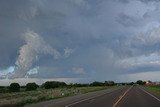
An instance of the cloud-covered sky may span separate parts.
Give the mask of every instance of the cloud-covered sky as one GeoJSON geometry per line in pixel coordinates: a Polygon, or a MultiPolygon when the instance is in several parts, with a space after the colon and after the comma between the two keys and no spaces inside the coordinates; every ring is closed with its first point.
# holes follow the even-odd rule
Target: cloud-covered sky
{"type": "Polygon", "coordinates": [[[0,3],[0,80],[0,84],[8,83],[8,81],[20,81],[23,77],[28,81],[37,79],[37,80],[41,79],[42,81],[50,79],[61,80],[68,82],[83,82],[111,80],[118,81],[135,81],[138,79],[160,81],[158,74],[160,77],[160,4],[159,0],[11,0],[1,0],[0,3]]]}

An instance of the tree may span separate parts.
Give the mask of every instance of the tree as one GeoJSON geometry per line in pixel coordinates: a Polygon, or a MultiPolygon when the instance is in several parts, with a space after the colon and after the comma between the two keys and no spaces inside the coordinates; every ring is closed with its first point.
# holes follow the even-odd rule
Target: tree
{"type": "Polygon", "coordinates": [[[44,83],[44,87],[45,89],[49,89],[52,88],[52,83],[49,81],[48,81],[44,83]]]}
{"type": "Polygon", "coordinates": [[[104,86],[104,83],[95,81],[96,82],[91,83],[90,86],[104,86]]]}
{"type": "Polygon", "coordinates": [[[144,81],[140,80],[139,79],[136,83],[140,85],[144,85],[146,83],[144,81]]]}
{"type": "Polygon", "coordinates": [[[129,82],[131,83],[127,83],[127,85],[134,85],[134,82],[129,82]]]}
{"type": "Polygon", "coordinates": [[[55,88],[67,86],[68,85],[64,82],[52,81],[48,81],[44,83],[44,88],[46,89],[55,88]]]}
{"type": "Polygon", "coordinates": [[[26,86],[26,91],[36,90],[39,86],[35,83],[28,83],[26,86]]]}
{"type": "Polygon", "coordinates": [[[19,92],[20,90],[20,85],[17,83],[11,83],[9,88],[11,92],[19,92]]]}
{"type": "Polygon", "coordinates": [[[111,86],[115,85],[115,82],[113,81],[105,81],[105,85],[107,86],[111,86]]]}

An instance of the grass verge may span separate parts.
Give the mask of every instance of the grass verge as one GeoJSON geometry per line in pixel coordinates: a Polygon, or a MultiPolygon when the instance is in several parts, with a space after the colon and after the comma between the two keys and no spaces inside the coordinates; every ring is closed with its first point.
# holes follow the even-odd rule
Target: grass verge
{"type": "Polygon", "coordinates": [[[158,96],[160,96],[160,86],[146,86],[145,88],[151,92],[158,96]]]}
{"type": "Polygon", "coordinates": [[[5,107],[21,107],[27,104],[39,102],[48,100],[55,99],[63,97],[71,96],[75,95],[82,94],[95,91],[102,90],[114,87],[112,86],[113,87],[109,86],[97,86],[95,87],[80,87],[64,88],[48,89],[39,89],[35,91],[16,92],[14,93],[1,93],[0,96],[0,107],[2,106],[5,107]]]}

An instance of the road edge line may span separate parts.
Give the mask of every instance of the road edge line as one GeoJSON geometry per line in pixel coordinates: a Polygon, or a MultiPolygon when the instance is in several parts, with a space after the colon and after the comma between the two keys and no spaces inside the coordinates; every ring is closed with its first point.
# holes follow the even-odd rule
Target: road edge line
{"type": "Polygon", "coordinates": [[[123,98],[129,91],[133,86],[132,86],[127,90],[126,90],[122,96],[114,103],[112,107],[116,107],[117,105],[123,98]]]}
{"type": "Polygon", "coordinates": [[[103,94],[98,95],[93,97],[88,98],[78,101],[72,103],[65,106],[65,107],[69,107],[76,104],[89,100],[93,99],[97,97],[102,96],[106,94],[111,93],[119,89],[116,89],[110,92],[107,92],[103,94]]]}
{"type": "Polygon", "coordinates": [[[160,102],[160,99],[150,93],[145,90],[141,88],[140,89],[155,99],[160,102]]]}

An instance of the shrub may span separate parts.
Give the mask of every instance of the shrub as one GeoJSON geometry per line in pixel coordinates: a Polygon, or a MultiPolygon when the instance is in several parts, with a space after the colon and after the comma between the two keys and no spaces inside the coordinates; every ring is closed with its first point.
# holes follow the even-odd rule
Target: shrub
{"type": "Polygon", "coordinates": [[[44,83],[44,88],[47,89],[53,88],[52,87],[52,82],[48,81],[44,83]]]}
{"type": "Polygon", "coordinates": [[[9,89],[11,92],[19,92],[20,90],[20,85],[17,83],[11,83],[9,89]]]}
{"type": "Polygon", "coordinates": [[[113,81],[105,81],[105,85],[107,86],[111,86],[115,85],[115,82],[113,81]]]}
{"type": "Polygon", "coordinates": [[[96,82],[91,83],[90,86],[104,86],[104,83],[95,81],[96,82]]]}
{"type": "Polygon", "coordinates": [[[88,84],[75,83],[76,84],[69,84],[68,87],[88,87],[90,85],[88,84]]]}
{"type": "Polygon", "coordinates": [[[48,81],[44,83],[44,88],[46,89],[55,88],[67,86],[65,82],[61,82],[53,81],[48,81]]]}
{"type": "Polygon", "coordinates": [[[144,81],[140,80],[139,79],[136,83],[140,85],[144,85],[146,83],[144,81]]]}
{"type": "Polygon", "coordinates": [[[26,86],[26,91],[36,90],[38,87],[39,86],[35,83],[28,83],[26,86]]]}

